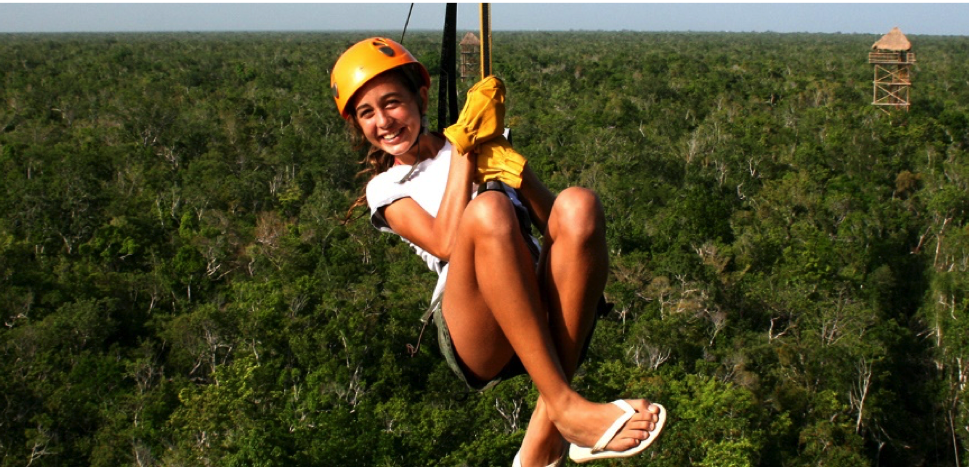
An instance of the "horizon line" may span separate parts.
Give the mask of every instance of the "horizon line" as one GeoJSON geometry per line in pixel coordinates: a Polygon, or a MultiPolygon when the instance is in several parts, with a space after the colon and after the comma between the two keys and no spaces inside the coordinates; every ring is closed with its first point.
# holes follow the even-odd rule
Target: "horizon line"
{"type": "MultiPolygon", "coordinates": [[[[153,34],[162,33],[169,34],[192,33],[210,34],[227,33],[328,33],[339,34],[362,33],[379,33],[387,31],[377,28],[361,28],[359,29],[216,29],[209,30],[183,29],[136,30],[72,31],[28,31],[0,32],[0,35],[56,35],[79,34],[153,34]]],[[[850,32],[776,31],[768,30],[735,31],[723,30],[646,30],[624,29],[503,29],[496,30],[492,29],[492,33],[639,33],[647,34],[656,33],[675,33],[692,34],[696,33],[717,34],[776,34],[780,35],[795,34],[840,35],[876,35],[881,36],[886,33],[850,32]]],[[[933,34],[907,33],[907,37],[911,36],[930,37],[970,37],[966,35],[954,34],[933,34]]],[[[429,28],[416,28],[408,32],[419,33],[441,33],[437,30],[429,28]]],[[[460,28],[458,30],[476,32],[475,28],[460,28]]]]}

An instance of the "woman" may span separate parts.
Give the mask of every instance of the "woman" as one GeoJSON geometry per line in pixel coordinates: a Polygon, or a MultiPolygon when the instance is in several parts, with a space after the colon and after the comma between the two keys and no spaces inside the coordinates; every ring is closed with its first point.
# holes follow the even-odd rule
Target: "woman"
{"type": "Polygon", "coordinates": [[[577,462],[606,457],[632,456],[643,450],[659,433],[665,418],[663,407],[641,399],[602,404],[590,402],[570,388],[570,381],[586,350],[596,317],[596,307],[605,286],[608,264],[603,208],[593,191],[571,187],[555,197],[501,136],[473,133],[490,124],[502,128],[504,94],[501,82],[493,79],[482,85],[485,97],[477,100],[470,94],[459,123],[445,131],[450,138],[427,131],[426,115],[430,80],[427,70],[401,45],[387,38],[370,38],[347,49],[334,66],[331,82],[338,110],[371,149],[366,160],[373,175],[356,207],[366,198],[374,227],[403,237],[440,277],[434,296],[441,304],[434,312],[441,348],[453,371],[471,388],[480,390],[526,371],[541,393],[515,464],[538,466],[563,463],[566,451],[577,462]],[[521,214],[527,211],[544,236],[539,259],[529,252],[532,239],[523,234],[521,214]]]}

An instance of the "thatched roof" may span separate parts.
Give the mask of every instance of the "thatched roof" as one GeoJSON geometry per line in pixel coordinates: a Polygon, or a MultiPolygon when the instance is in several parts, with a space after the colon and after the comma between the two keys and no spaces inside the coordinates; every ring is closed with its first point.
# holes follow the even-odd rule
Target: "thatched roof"
{"type": "Polygon", "coordinates": [[[472,32],[468,32],[463,38],[460,42],[460,45],[466,45],[479,46],[481,45],[480,41],[476,35],[472,32]]]}
{"type": "Polygon", "coordinates": [[[894,27],[890,32],[883,36],[880,40],[873,44],[872,49],[891,51],[909,51],[911,48],[911,44],[898,27],[894,27]]]}

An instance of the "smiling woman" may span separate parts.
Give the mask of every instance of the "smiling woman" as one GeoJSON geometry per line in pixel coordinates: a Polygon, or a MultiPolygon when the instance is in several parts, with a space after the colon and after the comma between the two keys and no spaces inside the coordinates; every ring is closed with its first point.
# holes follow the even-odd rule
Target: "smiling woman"
{"type": "Polygon", "coordinates": [[[369,38],[354,45],[339,58],[332,71],[331,85],[339,112],[371,148],[366,159],[371,173],[365,196],[375,228],[399,235],[440,275],[430,307],[438,330],[440,351],[457,377],[472,390],[486,390],[513,376],[529,374],[541,394],[513,466],[541,466],[564,463],[567,451],[572,461],[583,462],[605,457],[629,457],[641,453],[658,436],[666,418],[663,407],[643,399],[618,400],[612,405],[589,402],[570,387],[570,380],[585,356],[595,324],[609,266],[604,210],[595,192],[572,186],[555,197],[501,135],[504,125],[504,83],[490,75],[471,88],[459,121],[441,133],[428,133],[425,121],[429,83],[427,71],[399,44],[387,38],[369,38]],[[544,233],[542,250],[530,233],[532,221],[544,233]]]}
{"type": "MultiPolygon", "coordinates": [[[[364,161],[365,168],[359,175],[368,175],[372,178],[401,162],[400,157],[404,157],[409,164],[416,162],[410,152],[428,127],[426,115],[430,77],[426,69],[409,52],[396,42],[378,38],[369,41],[362,41],[343,53],[338,60],[331,75],[331,88],[338,111],[348,124],[353,146],[358,149],[370,146],[364,161]],[[417,127],[413,121],[402,127],[394,117],[418,116],[417,127]],[[405,138],[401,135],[406,129],[411,133],[406,136],[410,142],[407,148],[400,147],[405,138]],[[389,135],[386,126],[397,124],[395,134],[389,135]],[[398,137],[395,141],[386,141],[385,136],[398,137]],[[359,97],[366,94],[370,100],[359,97]],[[379,85],[380,90],[370,91],[379,85]]],[[[361,195],[350,208],[347,215],[349,220],[355,209],[365,203],[365,196],[361,195]]]]}

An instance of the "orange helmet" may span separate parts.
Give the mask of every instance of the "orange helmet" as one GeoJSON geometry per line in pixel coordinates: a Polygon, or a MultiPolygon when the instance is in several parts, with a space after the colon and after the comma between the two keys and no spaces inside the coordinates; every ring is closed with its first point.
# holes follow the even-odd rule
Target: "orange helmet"
{"type": "Polygon", "coordinates": [[[338,110],[343,118],[350,119],[350,113],[346,108],[348,103],[356,92],[370,80],[383,72],[412,63],[417,65],[420,70],[424,86],[430,87],[430,76],[426,68],[415,59],[413,55],[400,44],[390,39],[381,37],[373,37],[359,42],[348,49],[338,58],[331,73],[331,88],[338,110]]]}

